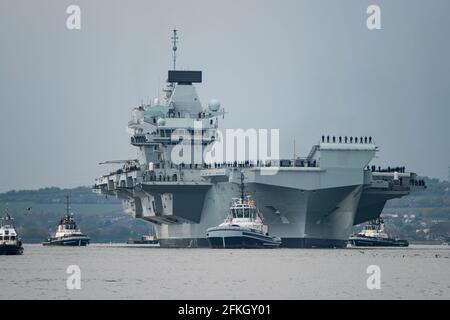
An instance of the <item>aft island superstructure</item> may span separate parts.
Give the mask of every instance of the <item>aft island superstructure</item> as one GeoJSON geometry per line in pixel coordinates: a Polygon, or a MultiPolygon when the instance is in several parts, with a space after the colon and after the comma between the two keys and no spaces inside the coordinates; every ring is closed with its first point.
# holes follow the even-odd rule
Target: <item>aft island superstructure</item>
{"type": "MultiPolygon", "coordinates": [[[[239,191],[241,172],[245,177],[247,192],[253,196],[273,235],[282,238],[282,247],[345,247],[353,225],[378,218],[388,199],[398,198],[425,187],[418,179],[415,173],[406,172],[403,168],[381,170],[369,165],[378,149],[371,137],[344,137],[322,136],[306,157],[265,161],[230,161],[206,163],[204,159],[193,159],[196,149],[205,150],[219,139],[219,120],[226,113],[217,100],[211,100],[207,106],[202,106],[194,85],[203,81],[201,71],[176,71],[174,55],[174,70],[170,70],[162,101],[156,98],[152,104],[135,107],[128,125],[131,136],[131,144],[140,150],[138,159],[124,161],[121,169],[96,179],[93,190],[101,194],[116,196],[123,201],[124,210],[135,217],[154,223],[162,247],[207,247],[206,230],[223,222],[229,211],[229,202],[239,191]],[[173,161],[174,148],[184,141],[188,141],[192,155],[190,160],[182,163],[173,161]],[[267,174],[267,170],[277,169],[275,174],[267,174]]],[[[174,53],[178,38],[175,31],[174,36],[174,53]]]]}

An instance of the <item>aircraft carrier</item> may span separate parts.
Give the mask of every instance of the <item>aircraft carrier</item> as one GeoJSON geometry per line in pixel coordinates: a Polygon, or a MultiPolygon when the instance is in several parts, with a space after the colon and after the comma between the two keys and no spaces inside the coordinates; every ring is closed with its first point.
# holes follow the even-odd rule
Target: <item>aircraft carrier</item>
{"type": "Polygon", "coordinates": [[[153,223],[162,247],[207,247],[206,230],[221,223],[228,214],[230,202],[239,192],[239,180],[241,172],[245,175],[246,190],[255,200],[264,217],[264,223],[269,226],[270,234],[282,238],[282,247],[302,248],[319,247],[345,247],[353,226],[379,217],[388,200],[405,196],[414,191],[423,190],[425,186],[415,173],[407,172],[403,166],[383,169],[369,164],[379,150],[371,137],[321,136],[306,157],[294,157],[290,159],[243,161],[206,162],[203,158],[185,162],[173,161],[173,150],[181,143],[190,141],[192,150],[204,150],[219,140],[219,119],[225,116],[225,111],[217,100],[211,100],[207,106],[202,105],[196,91],[195,84],[203,81],[201,71],[176,71],[176,57],[178,41],[177,31],[174,30],[172,39],[173,49],[173,69],[169,71],[163,99],[156,99],[150,104],[133,108],[128,126],[131,136],[130,143],[139,150],[138,159],[106,162],[120,164],[119,169],[96,179],[93,190],[99,194],[115,196],[122,200],[124,211],[139,219],[143,219],[153,223]],[[266,170],[276,170],[276,174],[270,174],[266,170]],[[186,140],[187,136],[194,139],[186,140]]]}

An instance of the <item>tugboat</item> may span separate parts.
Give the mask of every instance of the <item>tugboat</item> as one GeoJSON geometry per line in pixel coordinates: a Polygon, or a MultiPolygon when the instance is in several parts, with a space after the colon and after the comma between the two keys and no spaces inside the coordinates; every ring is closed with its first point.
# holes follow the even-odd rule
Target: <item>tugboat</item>
{"type": "Polygon", "coordinates": [[[390,237],[385,231],[384,225],[384,221],[382,218],[378,218],[369,222],[365,225],[363,229],[360,233],[353,235],[349,238],[349,243],[353,246],[361,246],[392,247],[408,247],[410,243],[406,240],[402,240],[395,238],[390,237]]]}
{"type": "Polygon", "coordinates": [[[159,246],[159,241],[155,235],[143,235],[140,240],[130,239],[127,242],[128,245],[144,245],[155,246],[159,246]]]}
{"type": "Polygon", "coordinates": [[[73,217],[73,213],[70,213],[69,198],[67,194],[66,199],[66,215],[61,219],[54,237],[50,237],[42,244],[45,246],[85,246],[89,244],[90,240],[88,236],[83,234],[76,224],[73,217]]]}
{"type": "Polygon", "coordinates": [[[207,238],[211,248],[275,248],[281,246],[281,238],[269,236],[267,225],[263,225],[263,218],[256,206],[254,200],[250,195],[245,195],[244,188],[244,177],[241,172],[241,194],[240,198],[233,198],[229,214],[223,223],[216,227],[207,229],[207,238]]]}
{"type": "Polygon", "coordinates": [[[1,219],[0,228],[0,255],[21,255],[23,252],[22,242],[18,235],[17,231],[16,231],[13,223],[13,219],[6,211],[5,217],[1,219]]]}

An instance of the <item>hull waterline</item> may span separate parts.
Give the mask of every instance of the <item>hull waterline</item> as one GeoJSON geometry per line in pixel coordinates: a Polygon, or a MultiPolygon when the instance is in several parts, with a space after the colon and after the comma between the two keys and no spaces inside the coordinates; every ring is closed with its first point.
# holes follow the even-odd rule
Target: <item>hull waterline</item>
{"type": "Polygon", "coordinates": [[[228,249],[241,248],[278,248],[281,244],[281,240],[255,232],[247,230],[216,228],[218,229],[209,230],[207,237],[209,244],[211,248],[224,248],[228,249]]]}
{"type": "Polygon", "coordinates": [[[387,239],[380,239],[364,237],[357,237],[353,238],[350,238],[349,242],[352,246],[363,247],[407,247],[409,246],[409,242],[405,240],[387,239]]]}
{"type": "Polygon", "coordinates": [[[85,246],[89,245],[91,239],[87,238],[68,238],[66,239],[52,239],[43,243],[44,246],[85,246]]]}

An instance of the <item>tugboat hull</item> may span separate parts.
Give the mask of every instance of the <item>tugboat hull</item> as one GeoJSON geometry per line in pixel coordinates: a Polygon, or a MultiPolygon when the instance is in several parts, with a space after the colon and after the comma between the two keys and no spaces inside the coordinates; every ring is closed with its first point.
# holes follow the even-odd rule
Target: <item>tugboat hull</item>
{"type": "Polygon", "coordinates": [[[232,228],[213,228],[208,231],[207,237],[211,248],[223,248],[227,249],[246,248],[278,248],[281,244],[281,239],[276,238],[264,235],[260,233],[249,230],[238,229],[232,228]]]}
{"type": "Polygon", "coordinates": [[[18,245],[9,245],[4,244],[0,245],[0,255],[19,255],[23,254],[23,247],[18,245]]]}
{"type": "Polygon", "coordinates": [[[349,243],[353,246],[366,247],[408,247],[410,243],[406,240],[389,239],[381,239],[365,237],[354,237],[349,239],[349,243]]]}
{"type": "Polygon", "coordinates": [[[50,240],[43,243],[44,246],[86,246],[89,244],[90,240],[89,238],[83,237],[84,238],[78,237],[69,237],[71,238],[57,239],[50,239],[50,240]]]}

